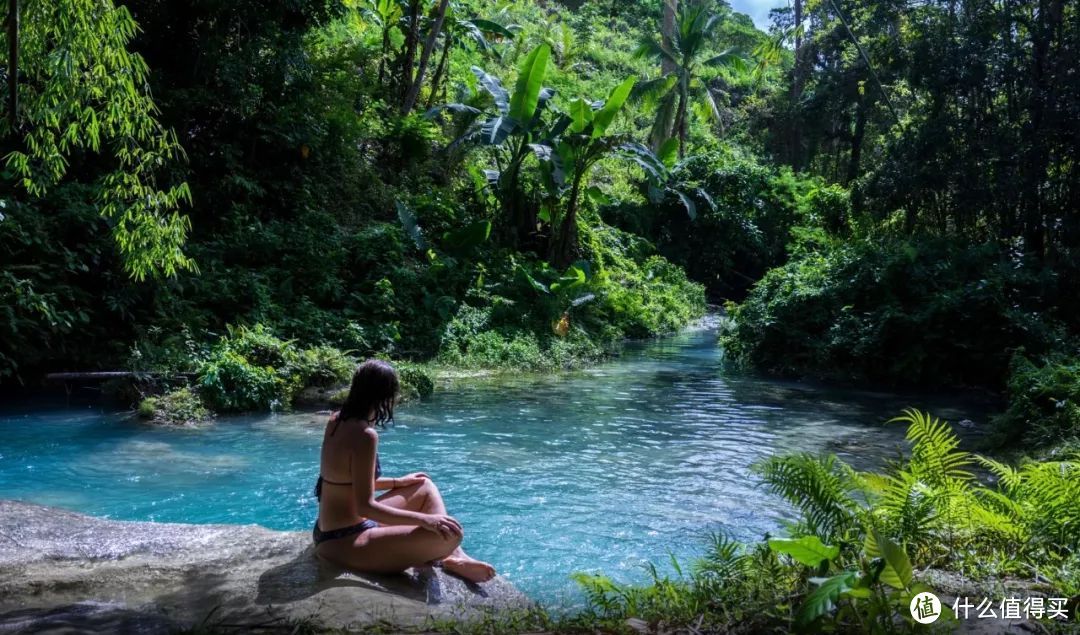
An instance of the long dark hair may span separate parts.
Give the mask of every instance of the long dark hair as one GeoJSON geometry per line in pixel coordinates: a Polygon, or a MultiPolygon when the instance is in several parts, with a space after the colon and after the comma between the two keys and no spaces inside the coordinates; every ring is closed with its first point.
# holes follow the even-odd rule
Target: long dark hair
{"type": "Polygon", "coordinates": [[[392,421],[395,402],[399,391],[399,378],[394,368],[387,362],[376,359],[369,359],[360,365],[354,373],[349,393],[337,416],[339,421],[355,419],[366,420],[372,415],[374,425],[381,426],[392,421]]]}

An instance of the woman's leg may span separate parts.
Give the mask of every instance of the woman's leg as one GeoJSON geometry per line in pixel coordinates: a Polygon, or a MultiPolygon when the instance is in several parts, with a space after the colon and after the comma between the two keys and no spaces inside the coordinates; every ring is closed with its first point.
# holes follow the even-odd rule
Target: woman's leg
{"type": "MultiPolygon", "coordinates": [[[[378,497],[379,502],[397,508],[431,514],[447,514],[445,504],[437,487],[431,479],[425,479],[422,483],[405,487],[389,490],[378,497]]],[[[495,576],[495,569],[489,564],[475,559],[467,555],[459,545],[452,553],[442,559],[443,568],[455,574],[476,582],[484,582],[495,576]]]]}
{"type": "Polygon", "coordinates": [[[367,530],[356,536],[325,541],[316,547],[316,552],[319,556],[337,564],[359,571],[378,573],[396,573],[412,567],[443,559],[452,554],[460,546],[460,537],[447,538],[420,527],[412,526],[381,526],[367,530]]]}

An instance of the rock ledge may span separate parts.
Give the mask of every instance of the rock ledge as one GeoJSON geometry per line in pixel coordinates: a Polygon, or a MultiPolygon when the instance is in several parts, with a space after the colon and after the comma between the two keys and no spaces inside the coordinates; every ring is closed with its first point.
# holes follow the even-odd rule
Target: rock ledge
{"type": "Polygon", "coordinates": [[[396,576],[357,575],[320,561],[313,554],[308,532],[275,532],[258,526],[198,525],[111,521],[17,501],[0,501],[0,632],[120,632],[165,633],[203,623],[260,624],[275,621],[304,620],[325,629],[350,630],[379,622],[405,629],[422,627],[431,618],[471,619],[486,611],[528,608],[531,601],[502,577],[478,586],[431,568],[415,569],[396,576]]]}

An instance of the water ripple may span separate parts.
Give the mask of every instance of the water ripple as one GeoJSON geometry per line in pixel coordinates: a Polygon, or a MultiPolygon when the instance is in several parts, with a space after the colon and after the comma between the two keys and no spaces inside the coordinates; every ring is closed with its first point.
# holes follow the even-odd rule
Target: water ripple
{"type": "MultiPolygon", "coordinates": [[[[669,553],[684,562],[703,551],[706,531],[721,531],[746,541],[778,529],[791,510],[761,489],[751,467],[759,459],[779,452],[833,450],[863,469],[895,454],[903,431],[876,425],[910,402],[886,395],[857,395],[724,374],[712,332],[700,331],[683,337],[635,346],[619,361],[565,376],[458,382],[454,389],[402,410],[397,425],[381,434],[381,461],[388,476],[423,470],[435,477],[453,513],[465,524],[469,552],[491,561],[526,591],[549,602],[574,602],[579,599],[567,577],[573,571],[603,571],[620,580],[642,580],[646,561],[669,571],[669,553]]],[[[234,418],[200,431],[152,429],[119,416],[92,411],[48,411],[0,416],[0,494],[117,518],[194,522],[258,523],[276,529],[308,529],[316,513],[312,490],[324,417],[303,413],[234,418]]]]}

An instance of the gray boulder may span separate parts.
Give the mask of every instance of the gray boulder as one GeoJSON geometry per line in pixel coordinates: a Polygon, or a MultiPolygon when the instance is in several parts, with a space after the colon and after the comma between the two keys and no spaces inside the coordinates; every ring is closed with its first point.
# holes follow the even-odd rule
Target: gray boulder
{"type": "Polygon", "coordinates": [[[123,632],[162,633],[199,624],[249,625],[303,621],[320,628],[350,630],[378,623],[399,628],[419,628],[433,619],[476,619],[486,612],[529,608],[530,600],[503,578],[477,585],[428,567],[391,576],[357,575],[316,559],[308,532],[278,532],[256,526],[198,525],[112,521],[21,502],[0,500],[0,632],[123,632]]]}

